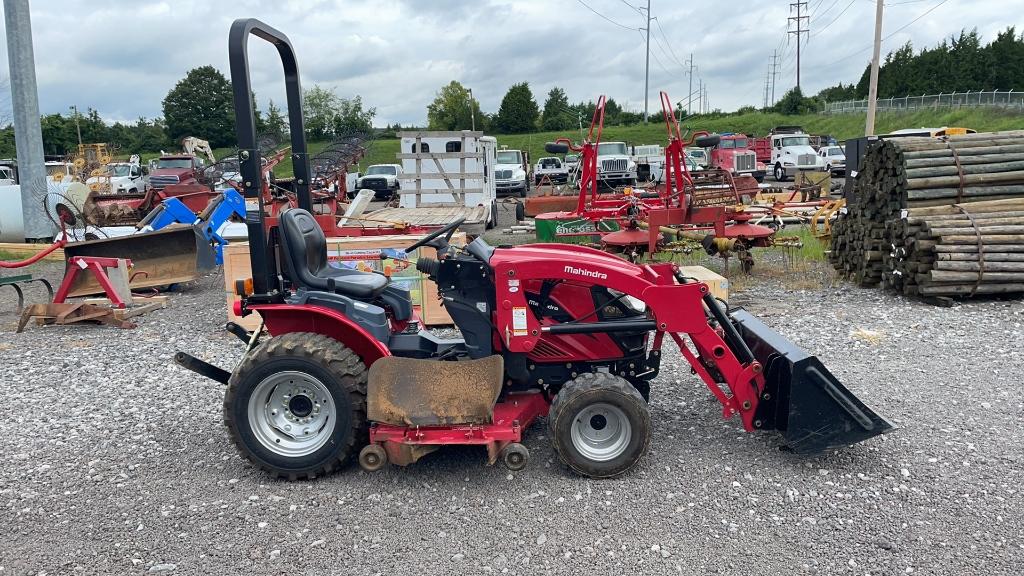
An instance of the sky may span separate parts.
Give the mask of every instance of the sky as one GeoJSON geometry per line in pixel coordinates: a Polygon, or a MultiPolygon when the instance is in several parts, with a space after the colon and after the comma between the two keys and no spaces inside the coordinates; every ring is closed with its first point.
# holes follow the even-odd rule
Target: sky
{"type": "MultiPolygon", "coordinates": [[[[161,116],[161,99],[190,68],[211,64],[228,75],[227,32],[233,19],[253,16],[288,34],[296,49],[303,86],[318,84],[344,97],[360,95],[366,105],[377,109],[375,124],[425,124],[427,107],[440,88],[454,79],[472,89],[484,112],[495,112],[510,85],[527,80],[540,106],[552,86],[563,87],[572,102],[597,99],[603,93],[634,111],[643,111],[645,55],[645,0],[182,0],[166,1],[124,0],[30,0],[41,113],[68,113],[69,107],[94,108],[109,122],[161,116]]],[[[796,84],[796,36],[786,34],[788,17],[797,15],[789,0],[736,0],[719,4],[701,0],[651,0],[649,107],[652,113],[660,109],[658,92],[665,89],[674,103],[690,94],[689,60],[694,61],[693,92],[706,83],[710,107],[730,111],[744,105],[762,106],[773,50],[780,54],[775,89],[777,99],[796,84]]],[[[840,82],[856,82],[871,56],[875,0],[809,0],[802,11],[811,16],[801,50],[803,91],[809,95],[840,82]]],[[[883,22],[883,55],[910,40],[916,48],[933,45],[963,29],[977,28],[985,43],[1010,25],[1024,32],[1024,0],[887,0],[883,22]]],[[[269,99],[283,102],[282,72],[274,49],[256,39],[249,44],[254,89],[262,109],[269,99]]],[[[6,62],[6,34],[0,52],[6,62]]]]}

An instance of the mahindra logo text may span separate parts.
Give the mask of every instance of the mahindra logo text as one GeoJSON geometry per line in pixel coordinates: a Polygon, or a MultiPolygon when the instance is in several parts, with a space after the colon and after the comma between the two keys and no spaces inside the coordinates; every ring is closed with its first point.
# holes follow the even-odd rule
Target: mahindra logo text
{"type": "Polygon", "coordinates": [[[583,276],[603,280],[607,280],[607,274],[599,272],[582,269],[571,266],[564,266],[564,272],[570,274],[583,276]]]}

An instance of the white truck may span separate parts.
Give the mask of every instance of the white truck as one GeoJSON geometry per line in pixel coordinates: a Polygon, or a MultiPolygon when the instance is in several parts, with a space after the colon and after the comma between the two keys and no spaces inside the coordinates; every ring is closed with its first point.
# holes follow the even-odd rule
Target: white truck
{"type": "Polygon", "coordinates": [[[826,164],[825,168],[833,175],[845,175],[846,171],[846,158],[844,148],[835,145],[821,146],[818,152],[820,156],[824,159],[826,164]]]}
{"type": "Polygon", "coordinates": [[[696,165],[702,168],[708,168],[710,164],[710,160],[707,152],[708,151],[702,148],[687,148],[685,151],[686,156],[692,160],[696,165]]]}
{"type": "Polygon", "coordinates": [[[771,144],[772,148],[771,165],[773,169],[773,175],[778,182],[784,182],[790,177],[801,171],[825,171],[826,164],[824,160],[811,145],[810,136],[798,128],[781,130],[777,129],[771,135],[771,144]]]}
{"type": "Polygon", "coordinates": [[[565,163],[560,159],[556,157],[543,157],[538,160],[533,169],[534,181],[534,185],[539,185],[545,176],[554,184],[564,184],[568,181],[569,171],[565,163]]]}
{"type": "Polygon", "coordinates": [[[636,145],[632,147],[632,159],[636,166],[638,179],[642,181],[652,181],[656,182],[660,181],[663,173],[665,156],[663,147],[660,145],[636,145]]]}
{"type": "Polygon", "coordinates": [[[355,189],[349,191],[350,196],[354,196],[357,191],[364,189],[373,190],[376,198],[390,198],[401,190],[400,181],[403,175],[402,166],[398,164],[376,164],[368,167],[366,172],[356,180],[355,189]]]}
{"type": "Polygon", "coordinates": [[[637,166],[635,161],[630,157],[626,142],[602,142],[597,145],[597,178],[599,183],[613,188],[617,186],[635,186],[637,182],[637,166]]]}
{"type": "Polygon", "coordinates": [[[124,162],[108,163],[104,168],[104,175],[90,176],[86,181],[86,185],[93,191],[112,194],[130,194],[145,193],[148,189],[148,177],[138,163],[124,162]]]}
{"type": "Polygon", "coordinates": [[[503,149],[497,151],[496,156],[495,177],[498,196],[508,194],[526,197],[528,192],[530,179],[528,155],[520,150],[511,150],[503,149]]]}

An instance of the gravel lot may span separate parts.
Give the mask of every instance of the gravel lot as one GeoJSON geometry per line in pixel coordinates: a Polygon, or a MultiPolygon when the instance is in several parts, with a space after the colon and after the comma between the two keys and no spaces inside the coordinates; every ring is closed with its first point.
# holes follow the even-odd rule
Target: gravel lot
{"type": "MultiPolygon", "coordinates": [[[[768,281],[737,297],[772,326],[819,355],[845,384],[900,428],[891,434],[816,459],[799,458],[777,451],[770,436],[745,434],[734,421],[722,422],[718,405],[678,358],[671,358],[652,391],[653,448],[637,471],[614,481],[591,481],[572,475],[554,457],[542,422],[527,433],[532,465],[518,474],[483,466],[483,451],[448,448],[411,467],[366,474],[355,466],[318,481],[291,483],[273,480],[246,464],[233,449],[221,421],[222,386],[171,365],[170,356],[179,348],[228,368],[239,359],[242,344],[224,332],[222,280],[213,275],[184,288],[166,309],[143,316],[134,331],[99,327],[35,327],[15,336],[10,293],[0,291],[0,361],[4,376],[0,407],[0,446],[5,457],[0,473],[0,574],[348,574],[496,573],[655,574],[696,573],[759,574],[1017,574],[1024,556],[1024,520],[1019,503],[1024,463],[1021,386],[1024,367],[1024,303],[992,301],[939,309],[871,291],[843,287],[797,292],[768,281]]],[[[49,264],[35,272],[56,277],[60,269],[49,264]]]]}

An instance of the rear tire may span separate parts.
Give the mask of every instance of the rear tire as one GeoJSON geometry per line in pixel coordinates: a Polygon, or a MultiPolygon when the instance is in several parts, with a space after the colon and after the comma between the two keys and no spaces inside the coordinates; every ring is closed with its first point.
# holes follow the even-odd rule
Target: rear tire
{"type": "Polygon", "coordinates": [[[608,478],[620,475],[632,469],[645,454],[650,443],[650,417],[647,405],[641,393],[625,379],[608,373],[586,373],[565,384],[555,398],[549,412],[549,428],[555,450],[563,462],[579,474],[593,478],[608,478]]]}
{"type": "Polygon", "coordinates": [[[292,480],[328,474],[347,461],[367,442],[366,397],[367,369],[356,354],[335,339],[312,333],[289,333],[269,339],[245,357],[230,378],[224,402],[224,421],[239,452],[258,467],[276,476],[292,480]]]}

